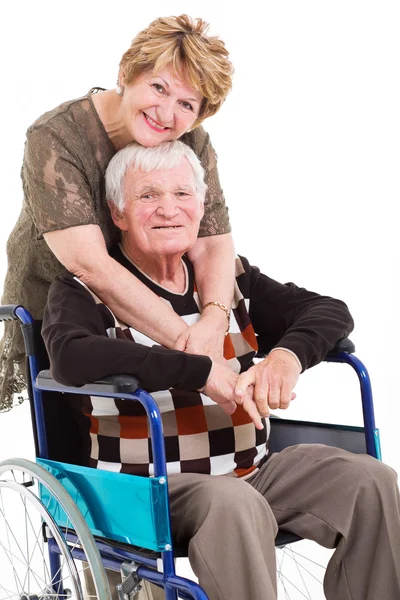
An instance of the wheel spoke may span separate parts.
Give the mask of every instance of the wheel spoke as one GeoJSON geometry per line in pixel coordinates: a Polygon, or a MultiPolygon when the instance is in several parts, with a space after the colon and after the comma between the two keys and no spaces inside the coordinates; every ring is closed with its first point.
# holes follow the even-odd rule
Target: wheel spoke
{"type": "MultiPolygon", "coordinates": [[[[0,514],[3,516],[5,525],[6,525],[6,535],[10,553],[12,556],[11,550],[11,546],[9,532],[9,528],[6,519],[5,514],[4,501],[3,496],[1,488],[0,490],[1,505],[0,514]]],[[[17,589],[22,589],[18,587],[18,581],[21,586],[21,583],[18,576],[12,560],[8,554],[7,553],[7,558],[10,560],[13,571],[14,578],[17,589]]],[[[6,552],[6,548],[2,545],[3,548],[6,552]]]]}
{"type": "Polygon", "coordinates": [[[19,593],[16,594],[16,593],[11,590],[6,589],[1,583],[0,586],[0,591],[4,590],[3,591],[8,595],[2,597],[1,600],[9,600],[13,598],[18,599],[19,597],[19,593]]]}
{"type": "MultiPolygon", "coordinates": [[[[306,598],[306,600],[310,600],[310,595],[306,596],[291,580],[283,574],[281,572],[280,577],[282,578],[282,582],[284,579],[288,585],[289,584],[300,593],[303,598],[306,598]]],[[[286,591],[286,587],[285,589],[285,593],[287,593],[286,591]]]]}
{"type": "MultiPolygon", "coordinates": [[[[290,550],[292,554],[297,556],[311,563],[325,571],[326,567],[327,566],[322,565],[306,556],[295,551],[294,551],[292,547],[290,547],[290,550]]],[[[284,552],[286,548],[285,546],[283,549],[282,547],[282,552],[284,552]]]]}
{"type": "Polygon", "coordinates": [[[111,597],[100,555],[90,531],[72,498],[63,487],[60,481],[40,465],[18,458],[0,465],[0,600],[19,600],[24,597],[41,600],[83,600],[84,597],[91,600],[98,600],[111,597]],[[96,592],[84,595],[84,576],[86,572],[91,574],[96,592]],[[57,593],[59,585],[63,593],[57,593]],[[82,560],[82,556],[87,557],[87,562],[82,560]],[[52,575],[50,567],[55,566],[52,575]],[[64,527],[60,522],[59,516],[64,523],[64,527]]]}
{"type": "MultiPolygon", "coordinates": [[[[298,568],[299,564],[303,570],[304,571],[311,577],[320,584],[322,585],[322,581],[316,576],[293,556],[290,555],[288,551],[285,552],[285,553],[287,557],[291,559],[297,566],[298,568]]],[[[306,559],[304,560],[310,560],[298,553],[293,553],[300,557],[306,559]]],[[[309,561],[313,563],[314,561],[311,560],[309,561]]]]}

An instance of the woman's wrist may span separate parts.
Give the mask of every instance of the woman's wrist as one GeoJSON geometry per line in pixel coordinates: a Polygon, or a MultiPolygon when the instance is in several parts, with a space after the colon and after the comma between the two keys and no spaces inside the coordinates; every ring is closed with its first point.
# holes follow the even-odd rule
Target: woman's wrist
{"type": "Polygon", "coordinates": [[[202,320],[205,319],[210,322],[214,323],[217,329],[222,331],[226,334],[228,334],[230,325],[230,311],[228,307],[224,304],[217,301],[210,301],[203,306],[201,317],[202,320]]]}

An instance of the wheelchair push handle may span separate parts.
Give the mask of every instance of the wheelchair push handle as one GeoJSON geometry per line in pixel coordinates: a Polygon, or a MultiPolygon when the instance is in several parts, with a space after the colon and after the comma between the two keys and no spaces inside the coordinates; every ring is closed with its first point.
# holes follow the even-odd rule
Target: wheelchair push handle
{"type": "Polygon", "coordinates": [[[19,319],[16,313],[16,311],[19,307],[20,309],[20,305],[15,305],[12,304],[8,305],[4,305],[0,306],[0,321],[7,321],[19,319]]]}

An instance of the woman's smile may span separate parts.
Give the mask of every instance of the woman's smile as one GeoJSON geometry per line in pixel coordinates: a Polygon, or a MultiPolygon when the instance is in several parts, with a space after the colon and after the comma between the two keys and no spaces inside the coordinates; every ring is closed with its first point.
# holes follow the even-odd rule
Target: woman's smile
{"type": "Polygon", "coordinates": [[[147,124],[148,124],[150,128],[156,131],[161,133],[167,131],[172,128],[164,126],[158,123],[148,115],[144,112],[143,113],[144,117],[147,124]]]}

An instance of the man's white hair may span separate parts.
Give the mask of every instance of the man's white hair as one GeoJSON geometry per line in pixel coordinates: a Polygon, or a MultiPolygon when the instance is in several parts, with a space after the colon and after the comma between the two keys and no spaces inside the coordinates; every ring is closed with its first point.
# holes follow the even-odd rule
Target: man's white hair
{"type": "Polygon", "coordinates": [[[124,208],[125,199],[124,196],[124,186],[125,176],[128,169],[132,169],[134,172],[139,169],[145,172],[149,172],[160,169],[171,169],[177,167],[183,158],[187,159],[192,167],[194,174],[196,193],[200,200],[204,200],[207,187],[204,181],[204,171],[197,156],[191,148],[185,144],[179,141],[166,141],[155,147],[144,147],[136,143],[132,143],[116,153],[108,165],[105,176],[106,180],[106,195],[108,203],[112,203],[122,212],[124,208]]]}

